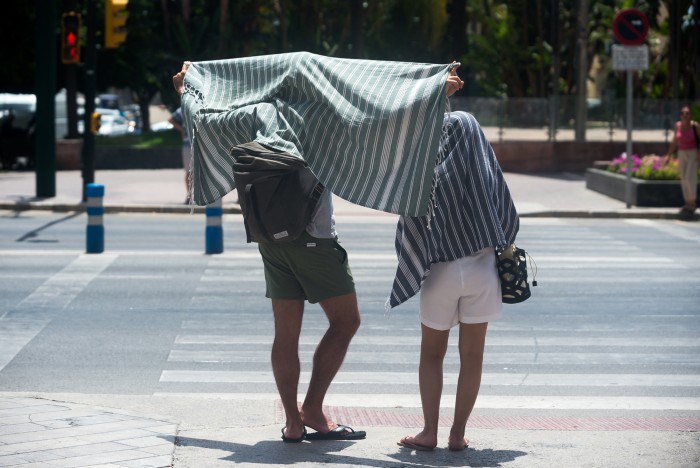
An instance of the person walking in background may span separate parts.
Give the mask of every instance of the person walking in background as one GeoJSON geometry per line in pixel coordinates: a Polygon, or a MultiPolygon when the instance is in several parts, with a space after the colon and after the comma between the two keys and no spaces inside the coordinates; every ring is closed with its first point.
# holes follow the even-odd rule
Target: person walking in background
{"type": "Polygon", "coordinates": [[[679,164],[682,191],[685,204],[681,209],[679,213],[680,220],[691,220],[696,209],[697,184],[698,180],[697,174],[698,166],[700,134],[700,127],[697,122],[691,120],[691,112],[689,106],[683,106],[680,111],[680,120],[675,123],[673,137],[666,158],[669,159],[673,153],[677,151],[679,164]]]}
{"type": "Polygon", "coordinates": [[[388,306],[396,307],[420,291],[421,344],[419,370],[419,384],[425,427],[417,435],[400,438],[398,445],[415,450],[430,451],[437,446],[439,413],[443,382],[443,364],[451,328],[458,325],[460,365],[453,422],[448,439],[448,448],[453,451],[465,450],[469,442],[465,437],[465,427],[475,403],[480,388],[484,347],[488,322],[500,318],[502,309],[501,283],[497,273],[495,247],[513,244],[519,228],[519,219],[495,155],[475,118],[464,112],[450,112],[445,117],[446,132],[441,140],[440,156],[435,170],[436,188],[433,213],[420,217],[401,217],[397,226],[396,249],[399,262],[388,306]]]}
{"type": "Polygon", "coordinates": [[[182,142],[182,146],[181,150],[183,167],[185,172],[185,177],[186,195],[185,204],[190,204],[192,200],[192,191],[191,152],[191,145],[189,136],[182,113],[181,107],[178,107],[172,114],[169,121],[177,131],[181,134],[182,142]]]}

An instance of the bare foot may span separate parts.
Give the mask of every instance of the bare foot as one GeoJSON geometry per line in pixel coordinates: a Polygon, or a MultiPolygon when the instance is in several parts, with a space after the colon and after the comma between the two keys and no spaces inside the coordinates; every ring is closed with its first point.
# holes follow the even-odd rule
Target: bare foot
{"type": "Polygon", "coordinates": [[[405,436],[401,438],[399,442],[396,443],[399,445],[408,448],[421,451],[432,451],[437,444],[437,436],[427,435],[424,431],[414,436],[405,436]]]}
{"type": "Polygon", "coordinates": [[[448,437],[448,447],[450,451],[460,451],[468,448],[469,440],[463,437],[457,438],[448,437]]]}
{"type": "Polygon", "coordinates": [[[337,424],[333,422],[324,415],[322,411],[318,411],[304,410],[303,408],[299,411],[304,425],[313,429],[318,432],[325,433],[330,431],[337,427],[337,424]]]}
{"type": "Polygon", "coordinates": [[[297,439],[303,436],[305,432],[305,428],[303,424],[293,423],[288,422],[284,429],[283,427],[282,433],[283,437],[289,439],[297,439]]]}

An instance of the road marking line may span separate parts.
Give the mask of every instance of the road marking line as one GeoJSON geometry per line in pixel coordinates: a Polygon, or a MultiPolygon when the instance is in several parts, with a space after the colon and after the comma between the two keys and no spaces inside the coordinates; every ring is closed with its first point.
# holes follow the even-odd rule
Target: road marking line
{"type": "MultiPolygon", "coordinates": [[[[482,386],[535,386],[558,387],[569,386],[584,387],[700,387],[700,375],[612,374],[544,374],[522,373],[482,373],[482,386]]],[[[272,371],[223,371],[201,370],[162,370],[160,382],[211,383],[275,383],[272,371]]],[[[334,379],[334,385],[346,384],[413,385],[418,383],[416,372],[346,372],[341,370],[334,379]]],[[[457,381],[458,373],[444,373],[445,382],[457,381]]],[[[308,384],[311,372],[301,372],[300,383],[308,384]]]]}
{"type": "Polygon", "coordinates": [[[103,272],[118,256],[111,254],[104,254],[96,255],[82,254],[60,271],[49,278],[31,294],[6,313],[0,319],[0,330],[4,336],[13,335],[12,341],[4,341],[0,347],[0,372],[49,322],[66,307],[87,287],[89,283],[103,272]]]}
{"type": "MultiPolygon", "coordinates": [[[[662,410],[695,411],[700,410],[700,398],[688,397],[628,397],[568,396],[548,396],[486,395],[482,393],[478,397],[475,405],[476,409],[526,409],[549,410],[647,410],[651,411],[662,410]]],[[[421,408],[420,394],[346,394],[328,393],[323,404],[342,407],[403,408],[421,408]]],[[[170,398],[215,399],[228,400],[254,400],[275,401],[279,399],[279,395],[275,393],[198,393],[176,392],[156,392],[152,396],[170,398]]],[[[454,408],[455,394],[443,394],[440,406],[444,408],[454,408]]]]}

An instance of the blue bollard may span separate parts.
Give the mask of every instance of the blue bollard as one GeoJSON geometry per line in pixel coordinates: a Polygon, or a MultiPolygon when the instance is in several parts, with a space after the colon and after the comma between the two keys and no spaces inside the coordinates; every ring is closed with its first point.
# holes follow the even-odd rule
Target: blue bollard
{"type": "Polygon", "coordinates": [[[222,216],[223,212],[221,199],[205,207],[206,221],[206,226],[205,237],[206,245],[205,250],[206,254],[216,254],[223,253],[223,239],[222,216]]]}
{"type": "Polygon", "coordinates": [[[91,183],[86,185],[87,209],[88,223],[86,233],[86,253],[102,253],[104,250],[104,230],[103,221],[104,209],[103,204],[104,186],[100,184],[91,183]]]}

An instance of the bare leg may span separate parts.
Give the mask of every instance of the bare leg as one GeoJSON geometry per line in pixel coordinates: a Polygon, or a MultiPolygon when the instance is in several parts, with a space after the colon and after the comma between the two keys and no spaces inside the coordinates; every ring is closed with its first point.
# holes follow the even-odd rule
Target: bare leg
{"type": "Polygon", "coordinates": [[[488,323],[479,324],[460,324],[459,348],[460,358],[460,369],[456,397],[454,419],[447,445],[450,450],[463,450],[469,442],[464,437],[466,424],[473,408],[480,388],[485,340],[488,323]]]}
{"type": "Polygon", "coordinates": [[[437,444],[439,412],[441,396],[443,385],[443,363],[447,348],[449,334],[449,330],[438,330],[432,329],[422,324],[422,335],[419,371],[419,383],[424,420],[424,429],[414,436],[407,436],[401,439],[400,443],[407,443],[433,449],[437,444]]]}
{"type": "Polygon", "coordinates": [[[272,348],[271,357],[273,372],[280,397],[285,411],[286,419],[285,436],[291,438],[297,438],[301,436],[304,430],[304,425],[298,409],[297,396],[297,391],[300,372],[300,365],[298,353],[298,345],[302,322],[304,306],[304,300],[272,299],[272,305],[275,322],[275,337],[272,348]]]}
{"type": "Polygon", "coordinates": [[[328,420],[323,412],[323,400],[332,381],[341,366],[352,338],[360,326],[360,316],[355,293],[352,293],[323,300],[320,304],[329,320],[329,328],[317,347],[313,359],[313,369],[306,397],[302,406],[301,416],[305,425],[310,427],[317,431],[324,433],[336,427],[335,423],[328,420]]]}

